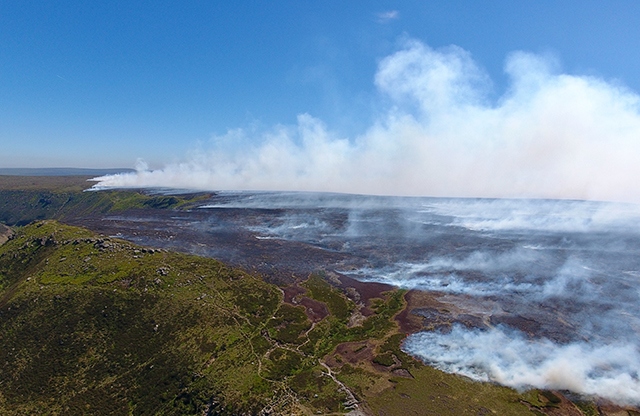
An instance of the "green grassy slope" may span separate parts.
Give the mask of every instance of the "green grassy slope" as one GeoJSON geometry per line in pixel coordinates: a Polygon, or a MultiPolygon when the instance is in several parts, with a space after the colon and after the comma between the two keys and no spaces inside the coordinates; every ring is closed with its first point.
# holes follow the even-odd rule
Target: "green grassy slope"
{"type": "MultiPolygon", "coordinates": [[[[329,414],[348,410],[349,397],[336,380],[326,375],[319,360],[341,342],[368,338],[391,327],[390,315],[401,306],[397,301],[381,302],[380,313],[370,317],[363,327],[346,328],[346,316],[329,317],[312,325],[302,307],[283,303],[280,289],[238,270],[227,267],[214,260],[140,247],[120,240],[97,236],[85,229],[67,226],[54,221],[44,221],[16,229],[15,235],[0,248],[0,414],[203,414],[255,414],[269,408],[273,414],[329,414]]],[[[325,283],[320,293],[351,308],[346,298],[325,283]]],[[[322,280],[313,283],[320,288],[322,280]]]]}
{"type": "Polygon", "coordinates": [[[67,414],[195,414],[208,408],[214,414],[234,414],[239,409],[250,411],[267,403],[275,387],[258,374],[254,339],[280,303],[280,293],[276,288],[237,270],[230,269],[215,261],[153,250],[140,249],[126,242],[98,238],[86,230],[61,225],[55,222],[42,222],[18,230],[15,237],[0,247],[0,414],[33,414],[38,413],[67,414]]]}

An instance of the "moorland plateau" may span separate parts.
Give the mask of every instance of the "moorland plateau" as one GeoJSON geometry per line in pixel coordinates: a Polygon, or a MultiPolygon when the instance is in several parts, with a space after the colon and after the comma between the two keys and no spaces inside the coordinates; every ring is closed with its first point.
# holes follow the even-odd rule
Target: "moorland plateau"
{"type": "MultiPolygon", "coordinates": [[[[34,177],[0,176],[0,413],[10,415],[39,414],[179,415],[298,414],[407,415],[561,415],[638,414],[637,409],[623,408],[591,398],[582,398],[555,391],[532,390],[521,392],[489,383],[479,383],[426,366],[400,350],[405,335],[433,325],[432,318],[442,327],[451,315],[429,293],[399,290],[380,284],[364,284],[336,273],[327,257],[324,264],[301,261],[293,268],[287,256],[305,256],[306,246],[293,253],[282,253],[282,267],[278,267],[278,247],[269,254],[263,247],[246,249],[253,256],[226,263],[193,254],[197,242],[167,237],[167,245],[138,245],[110,232],[119,218],[139,218],[146,211],[162,212],[169,217],[200,206],[212,196],[206,193],[168,195],[129,190],[86,192],[88,177],[34,177]],[[443,313],[429,318],[411,312],[426,307],[443,313]],[[268,268],[261,256],[270,258],[268,268]]],[[[139,224],[141,242],[145,233],[162,233],[162,227],[139,224]]],[[[243,240],[232,244],[250,244],[243,240]]]]}

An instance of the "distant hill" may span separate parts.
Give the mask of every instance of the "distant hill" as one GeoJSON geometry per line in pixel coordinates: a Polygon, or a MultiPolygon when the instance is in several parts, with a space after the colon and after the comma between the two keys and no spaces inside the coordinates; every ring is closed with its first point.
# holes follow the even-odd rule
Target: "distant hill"
{"type": "Polygon", "coordinates": [[[56,219],[61,220],[81,216],[94,216],[103,213],[121,211],[128,209],[164,209],[191,208],[198,205],[201,201],[209,198],[209,194],[191,194],[179,196],[153,195],[148,195],[141,191],[116,191],[82,192],[91,185],[86,176],[68,177],[38,177],[16,176],[0,176],[0,222],[10,226],[15,225],[25,225],[35,220],[50,219],[56,219]]]}
{"type": "Polygon", "coordinates": [[[121,173],[134,172],[134,170],[129,168],[113,168],[103,169],[81,168],[0,168],[0,175],[19,176],[98,176],[121,173]]]}

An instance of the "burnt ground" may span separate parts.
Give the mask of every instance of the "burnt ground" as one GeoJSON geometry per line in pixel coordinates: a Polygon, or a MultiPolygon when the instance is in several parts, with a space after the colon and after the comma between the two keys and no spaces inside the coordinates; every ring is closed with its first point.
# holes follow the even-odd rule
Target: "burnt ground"
{"type": "Polygon", "coordinates": [[[307,316],[311,322],[315,323],[320,321],[329,315],[329,312],[325,304],[306,296],[307,290],[301,287],[297,284],[293,284],[283,288],[284,296],[284,302],[294,305],[304,305],[307,316]]]}
{"type": "Polygon", "coordinates": [[[162,210],[132,210],[123,212],[116,216],[74,218],[68,221],[73,224],[83,226],[101,233],[133,241],[139,244],[209,257],[213,257],[231,265],[236,266],[261,275],[269,282],[284,285],[292,284],[305,278],[312,272],[330,267],[360,267],[365,261],[334,251],[327,250],[300,242],[260,238],[260,234],[247,231],[244,227],[247,223],[258,222],[261,216],[268,215],[265,210],[225,209],[216,211],[213,217],[211,210],[196,210],[188,212],[181,212],[162,210]]]}
{"type": "MultiPolygon", "coordinates": [[[[196,209],[189,211],[180,211],[157,209],[134,209],[111,214],[65,218],[65,222],[85,227],[97,232],[131,241],[143,245],[216,258],[226,263],[260,275],[283,288],[286,302],[304,306],[308,316],[313,323],[322,320],[328,313],[325,305],[309,298],[298,284],[314,272],[321,271],[330,283],[342,289],[344,293],[361,306],[360,311],[365,317],[372,312],[366,307],[371,299],[380,298],[393,287],[385,284],[361,282],[346,275],[350,270],[382,267],[388,261],[392,262],[400,252],[410,261],[436,249],[443,253],[464,253],[477,245],[477,237],[454,233],[451,228],[446,235],[439,235],[437,230],[423,226],[421,231],[434,232],[432,238],[422,241],[420,245],[413,245],[400,238],[394,238],[394,228],[376,230],[388,240],[382,241],[353,241],[365,250],[343,250],[336,241],[309,242],[293,238],[279,238],[260,231],[261,228],[279,227],[278,221],[290,214],[286,208],[228,208],[196,209]],[[367,252],[374,254],[368,256],[353,254],[367,252]]],[[[549,302],[533,310],[524,308],[516,300],[486,296],[457,295],[431,291],[410,290],[404,295],[408,306],[395,317],[401,331],[406,334],[427,330],[448,331],[455,323],[470,328],[485,328],[498,325],[513,327],[531,336],[542,336],[560,342],[569,342],[575,335],[559,313],[559,309],[572,310],[571,300],[557,306],[549,302]]],[[[336,353],[348,362],[357,362],[371,358],[376,345],[345,343],[336,353]]],[[[345,212],[336,211],[322,214],[332,228],[344,227],[349,220],[345,212]]],[[[491,240],[492,249],[507,249],[511,243],[507,240],[491,240]]],[[[470,281],[483,277],[465,276],[470,281]]]]}
{"type": "MultiPolygon", "coordinates": [[[[373,313],[367,306],[371,298],[383,298],[382,293],[394,289],[393,285],[371,282],[363,282],[352,278],[339,271],[371,266],[369,259],[303,242],[273,238],[265,238],[258,232],[247,231],[247,226],[268,223],[272,217],[283,215],[283,210],[271,209],[227,209],[181,211],[146,209],[139,209],[124,211],[115,215],[77,217],[66,220],[71,224],[83,226],[100,233],[129,240],[138,244],[215,258],[232,265],[260,275],[268,281],[284,288],[285,302],[304,305],[310,319],[316,323],[328,314],[324,305],[307,297],[297,284],[308,277],[311,272],[323,271],[329,282],[342,290],[356,303],[362,305],[360,311],[365,317],[373,313]]],[[[396,317],[402,331],[408,334],[424,330],[446,330],[454,323],[481,328],[501,323],[516,327],[527,333],[541,329],[538,321],[504,310],[489,299],[479,299],[466,296],[411,290],[404,296],[409,306],[396,317]]],[[[562,336],[562,331],[555,329],[557,337],[562,336]]],[[[380,253],[381,258],[392,254],[380,253]]]]}

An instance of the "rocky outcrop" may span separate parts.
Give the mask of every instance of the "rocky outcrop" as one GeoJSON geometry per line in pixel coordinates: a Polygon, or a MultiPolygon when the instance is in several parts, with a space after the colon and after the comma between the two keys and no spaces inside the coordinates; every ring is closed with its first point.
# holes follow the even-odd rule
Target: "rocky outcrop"
{"type": "Polygon", "coordinates": [[[10,228],[2,224],[0,224],[0,245],[4,244],[7,241],[13,236],[13,230],[10,228]]]}

